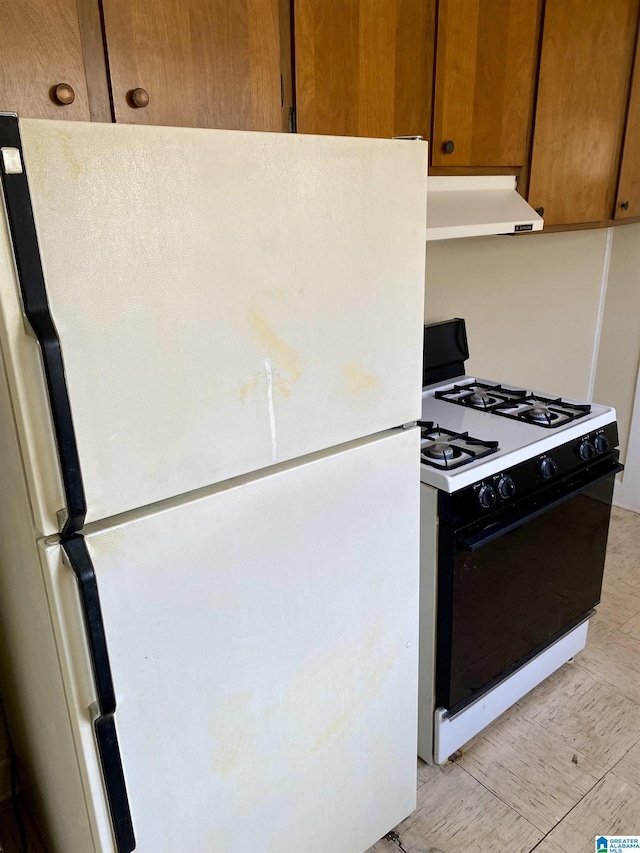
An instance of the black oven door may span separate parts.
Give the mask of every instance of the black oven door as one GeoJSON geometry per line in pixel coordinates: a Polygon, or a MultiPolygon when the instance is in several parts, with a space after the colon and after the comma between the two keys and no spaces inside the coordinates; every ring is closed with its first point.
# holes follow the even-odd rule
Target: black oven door
{"type": "Polygon", "coordinates": [[[563,482],[549,486],[518,507],[493,514],[490,521],[460,530],[440,523],[439,546],[436,690],[437,705],[455,713],[586,618],[600,599],[615,474],[623,468],[612,458],[563,482]]]}

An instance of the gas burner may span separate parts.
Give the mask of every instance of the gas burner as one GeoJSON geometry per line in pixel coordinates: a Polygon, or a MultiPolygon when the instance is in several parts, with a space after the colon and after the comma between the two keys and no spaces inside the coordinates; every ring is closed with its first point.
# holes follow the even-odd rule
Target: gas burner
{"type": "Polygon", "coordinates": [[[570,403],[559,398],[555,399],[538,396],[524,389],[506,388],[499,384],[494,385],[472,381],[465,384],[457,385],[435,392],[434,397],[455,404],[481,410],[546,428],[556,428],[589,414],[591,407],[587,404],[570,403]]]}
{"type": "Polygon", "coordinates": [[[424,453],[430,458],[435,459],[450,459],[460,455],[460,451],[448,442],[442,441],[435,441],[435,442],[427,446],[424,453]]]}
{"type": "Polygon", "coordinates": [[[493,410],[498,405],[522,398],[527,396],[528,392],[521,389],[507,389],[499,385],[492,385],[476,382],[471,382],[464,385],[455,385],[450,388],[435,392],[435,397],[456,404],[489,411],[493,410]]]}
{"type": "Polygon", "coordinates": [[[556,428],[578,419],[590,413],[592,407],[588,404],[581,404],[564,401],[560,398],[546,398],[531,394],[520,400],[500,404],[491,411],[495,414],[530,423],[545,428],[556,428]]]}
{"type": "Polygon", "coordinates": [[[421,461],[432,466],[449,470],[465,465],[485,456],[495,453],[499,450],[498,442],[481,440],[472,437],[465,433],[455,433],[440,427],[432,422],[418,421],[418,425],[422,428],[421,455],[421,461]]]}
{"type": "Polygon", "coordinates": [[[477,389],[472,392],[469,398],[470,405],[480,408],[487,408],[499,401],[496,398],[491,396],[484,389],[477,389]]]}
{"type": "Polygon", "coordinates": [[[548,404],[540,402],[536,402],[531,407],[531,408],[523,413],[524,419],[544,424],[550,424],[560,416],[551,410],[548,404]]]}

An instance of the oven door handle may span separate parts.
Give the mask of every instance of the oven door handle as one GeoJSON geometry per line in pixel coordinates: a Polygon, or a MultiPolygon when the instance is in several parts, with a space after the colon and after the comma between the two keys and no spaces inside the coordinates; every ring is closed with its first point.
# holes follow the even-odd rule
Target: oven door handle
{"type": "Polygon", "coordinates": [[[545,504],[538,509],[533,511],[524,507],[516,515],[512,515],[502,524],[496,523],[475,534],[462,538],[458,540],[458,549],[467,552],[473,552],[521,526],[524,522],[535,518],[560,505],[592,485],[602,480],[615,475],[625,468],[621,463],[616,462],[597,476],[589,476],[578,484],[574,484],[565,494],[555,500],[545,504]]]}

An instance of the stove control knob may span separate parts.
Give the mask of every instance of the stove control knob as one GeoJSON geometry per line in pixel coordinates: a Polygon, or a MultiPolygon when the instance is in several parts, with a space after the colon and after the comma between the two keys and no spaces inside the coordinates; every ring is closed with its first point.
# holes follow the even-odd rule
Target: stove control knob
{"type": "Polygon", "coordinates": [[[601,434],[597,434],[594,440],[594,444],[595,448],[598,453],[602,453],[606,452],[609,448],[609,442],[605,435],[601,434]]]}
{"type": "Polygon", "coordinates": [[[578,448],[578,455],[581,460],[585,461],[591,459],[596,454],[596,449],[593,442],[587,439],[583,439],[578,448]]]}
{"type": "Polygon", "coordinates": [[[484,508],[489,508],[495,505],[497,501],[497,495],[493,486],[486,484],[482,484],[478,492],[478,498],[480,505],[484,508]]]}
{"type": "Polygon", "coordinates": [[[497,488],[500,496],[504,499],[512,498],[516,491],[516,487],[514,482],[510,476],[506,475],[499,478],[497,488]]]}
{"type": "Polygon", "coordinates": [[[540,475],[545,479],[547,479],[557,474],[558,470],[557,463],[550,457],[543,457],[538,464],[538,470],[540,475]]]}

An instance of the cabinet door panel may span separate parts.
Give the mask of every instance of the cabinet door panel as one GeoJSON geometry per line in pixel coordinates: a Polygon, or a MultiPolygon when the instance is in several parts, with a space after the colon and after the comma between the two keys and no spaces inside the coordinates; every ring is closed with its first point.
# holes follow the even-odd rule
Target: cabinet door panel
{"type": "Polygon", "coordinates": [[[396,135],[421,135],[428,139],[430,127],[435,0],[295,0],[294,11],[297,117],[298,132],[356,136],[389,137],[396,135]]]}
{"type": "Polygon", "coordinates": [[[640,41],[636,50],[636,57],[629,104],[618,190],[614,215],[615,219],[622,219],[640,216],[640,41]]]}
{"type": "Polygon", "coordinates": [[[540,73],[534,132],[529,200],[533,207],[544,207],[545,224],[559,224],[595,222],[608,218],[612,209],[619,152],[627,98],[638,11],[638,0],[547,0],[546,5],[540,73]]]}
{"type": "Polygon", "coordinates": [[[438,16],[436,76],[432,161],[434,166],[500,166],[521,167],[525,165],[535,79],[539,25],[539,0],[440,0],[438,16]],[[447,140],[454,143],[454,151],[446,154],[442,147],[447,140]]]}
{"type": "Polygon", "coordinates": [[[0,5],[0,111],[17,111],[21,117],[90,120],[89,108],[76,4],[76,0],[5,0],[0,5]],[[62,83],[72,87],[74,98],[70,104],[62,104],[54,95],[55,87],[62,83]]]}
{"type": "Polygon", "coordinates": [[[279,10],[279,0],[182,0],[175,2],[154,3],[149,0],[103,0],[104,17],[115,118],[117,122],[277,131],[283,129],[283,113],[281,100],[279,10]],[[131,92],[139,87],[148,93],[148,105],[141,108],[133,104],[131,92]]]}

